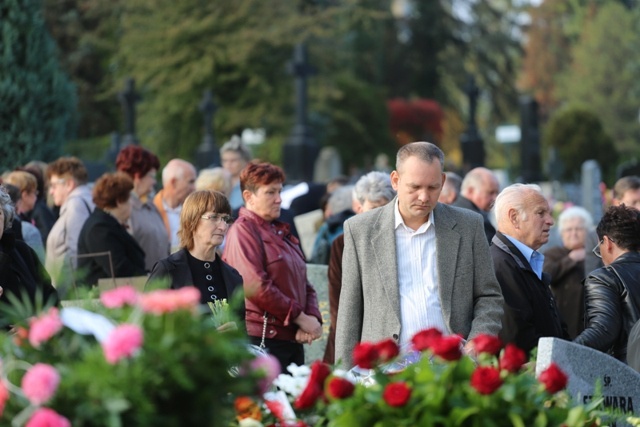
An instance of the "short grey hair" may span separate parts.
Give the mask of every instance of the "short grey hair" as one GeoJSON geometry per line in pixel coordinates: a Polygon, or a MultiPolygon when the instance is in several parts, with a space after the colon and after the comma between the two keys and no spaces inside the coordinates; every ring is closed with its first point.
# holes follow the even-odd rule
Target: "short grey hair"
{"type": "Polygon", "coordinates": [[[226,195],[230,192],[232,186],[230,173],[225,169],[221,167],[214,167],[216,168],[204,169],[201,170],[195,182],[196,191],[201,190],[214,190],[219,191],[226,195]]]}
{"type": "Polygon", "coordinates": [[[242,141],[241,138],[234,134],[230,140],[223,144],[220,150],[220,155],[226,152],[233,152],[237,153],[247,162],[251,161],[252,157],[251,151],[249,149],[242,141]]]}
{"type": "Polygon", "coordinates": [[[510,208],[514,209],[521,215],[522,219],[526,219],[526,213],[524,209],[523,196],[531,192],[535,192],[544,197],[540,186],[533,184],[525,184],[517,183],[504,188],[497,197],[494,205],[494,209],[496,220],[499,222],[507,219],[508,212],[510,208]]]}
{"type": "Polygon", "coordinates": [[[464,177],[461,184],[461,191],[464,195],[467,190],[472,188],[477,189],[483,187],[485,180],[490,179],[493,174],[489,169],[481,167],[477,167],[469,171],[464,177]]]}
{"type": "Polygon", "coordinates": [[[13,222],[14,214],[15,210],[10,196],[4,186],[0,186],[0,208],[2,209],[4,216],[4,230],[11,228],[13,222]]]}
{"type": "Polygon", "coordinates": [[[333,192],[328,199],[327,206],[332,215],[348,210],[352,208],[352,194],[354,186],[352,185],[346,185],[341,187],[340,187],[333,192]]]}
{"type": "Polygon", "coordinates": [[[194,166],[190,163],[181,159],[175,158],[170,160],[162,170],[162,182],[164,187],[168,184],[171,179],[175,178],[180,180],[184,178],[186,168],[193,168],[195,172],[194,166]]]}
{"type": "Polygon", "coordinates": [[[431,164],[436,158],[440,163],[441,171],[444,167],[444,154],[441,149],[434,144],[428,142],[420,141],[407,144],[400,148],[396,157],[396,171],[400,172],[401,167],[404,161],[410,157],[414,156],[423,161],[431,164]]]}
{"type": "Polygon", "coordinates": [[[578,218],[582,219],[584,228],[590,231],[593,227],[593,220],[591,215],[585,208],[578,206],[573,206],[564,210],[560,215],[558,219],[558,228],[561,233],[564,230],[568,221],[573,219],[578,218]]]}
{"type": "Polygon", "coordinates": [[[381,202],[383,200],[390,201],[395,197],[396,193],[392,186],[389,174],[377,171],[373,171],[361,177],[356,183],[353,192],[355,198],[360,204],[364,204],[367,200],[373,203],[381,202]]]}
{"type": "Polygon", "coordinates": [[[445,172],[446,178],[442,191],[448,194],[450,190],[454,191],[456,195],[460,194],[461,189],[462,179],[457,173],[450,171],[445,172]]]}

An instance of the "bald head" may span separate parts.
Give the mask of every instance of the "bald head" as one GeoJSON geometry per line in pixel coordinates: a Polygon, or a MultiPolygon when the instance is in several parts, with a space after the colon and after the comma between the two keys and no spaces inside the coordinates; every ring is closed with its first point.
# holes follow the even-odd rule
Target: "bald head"
{"type": "Polygon", "coordinates": [[[171,159],[162,171],[163,193],[163,199],[172,209],[182,204],[188,195],[195,191],[195,187],[196,171],[194,166],[190,163],[181,159],[171,159]]]}
{"type": "Polygon", "coordinates": [[[469,200],[480,209],[487,212],[490,211],[494,203],[499,192],[499,184],[495,175],[491,170],[481,167],[473,169],[467,173],[462,182],[461,189],[461,195],[469,200]]]}

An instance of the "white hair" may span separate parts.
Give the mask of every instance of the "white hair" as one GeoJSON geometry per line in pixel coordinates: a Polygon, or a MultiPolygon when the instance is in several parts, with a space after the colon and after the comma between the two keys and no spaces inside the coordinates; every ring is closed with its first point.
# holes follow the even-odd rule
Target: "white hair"
{"type": "Polygon", "coordinates": [[[356,200],[363,205],[368,200],[373,203],[377,203],[383,200],[390,201],[394,198],[396,193],[392,186],[389,174],[377,171],[373,171],[363,176],[356,182],[353,193],[356,200]]]}
{"type": "Polygon", "coordinates": [[[540,186],[533,184],[525,184],[517,183],[504,188],[497,197],[494,206],[494,211],[496,219],[499,223],[504,220],[508,220],[508,211],[512,208],[516,210],[523,220],[527,219],[523,201],[525,195],[531,192],[535,192],[544,197],[540,186]]]}
{"type": "Polygon", "coordinates": [[[561,233],[566,226],[567,222],[572,219],[579,218],[583,221],[583,226],[589,231],[593,226],[593,220],[591,215],[585,208],[578,206],[573,206],[564,210],[560,215],[558,219],[558,228],[561,233]]]}

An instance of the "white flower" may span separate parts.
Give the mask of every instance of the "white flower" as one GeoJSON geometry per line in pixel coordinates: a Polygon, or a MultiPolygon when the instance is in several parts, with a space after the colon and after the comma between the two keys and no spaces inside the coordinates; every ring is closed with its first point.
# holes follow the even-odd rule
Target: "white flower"
{"type": "Polygon", "coordinates": [[[263,427],[263,424],[259,421],[256,420],[252,418],[245,418],[239,421],[239,426],[242,427],[263,427]]]}

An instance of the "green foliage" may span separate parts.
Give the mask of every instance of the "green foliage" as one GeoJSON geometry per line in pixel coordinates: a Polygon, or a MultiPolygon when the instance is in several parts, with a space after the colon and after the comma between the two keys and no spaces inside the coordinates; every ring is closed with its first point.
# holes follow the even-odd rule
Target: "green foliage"
{"type": "Polygon", "coordinates": [[[579,181],[582,163],[589,159],[597,160],[603,172],[603,177],[607,182],[612,182],[617,164],[618,154],[612,139],[606,132],[601,121],[596,114],[586,108],[578,107],[571,107],[562,110],[555,114],[545,128],[543,143],[546,152],[550,148],[554,148],[564,167],[563,179],[570,181],[579,181]]]}
{"type": "Polygon", "coordinates": [[[640,60],[636,54],[640,44],[640,33],[638,25],[640,18],[640,8],[629,10],[617,2],[604,2],[598,9],[594,17],[584,23],[580,41],[573,47],[571,69],[562,76],[558,91],[564,101],[584,106],[593,112],[600,119],[607,134],[611,136],[618,152],[625,157],[640,156],[640,150],[637,143],[640,139],[640,124],[638,120],[638,107],[640,103],[640,60]]]}
{"type": "Polygon", "coordinates": [[[5,0],[0,6],[0,49],[2,53],[0,59],[0,168],[13,168],[34,159],[50,161],[58,156],[61,146],[72,131],[75,111],[75,91],[59,64],[55,44],[47,30],[41,9],[41,0],[5,0]]]}

